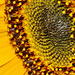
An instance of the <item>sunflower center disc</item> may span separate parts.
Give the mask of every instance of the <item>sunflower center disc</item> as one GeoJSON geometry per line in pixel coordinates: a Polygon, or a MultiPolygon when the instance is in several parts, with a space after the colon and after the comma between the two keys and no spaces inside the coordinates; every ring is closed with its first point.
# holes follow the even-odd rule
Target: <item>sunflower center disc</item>
{"type": "MultiPolygon", "coordinates": [[[[53,66],[68,66],[71,62],[69,58],[74,56],[74,52],[73,54],[72,49],[73,48],[75,43],[73,41],[70,37],[71,33],[70,28],[71,24],[70,26],[71,23],[69,19],[68,21],[68,17],[66,14],[65,17],[62,13],[63,9],[66,9],[63,7],[59,7],[57,3],[55,3],[51,4],[50,2],[46,3],[48,2],[35,2],[37,3],[31,2],[33,3],[29,3],[28,6],[24,7],[23,10],[26,10],[27,8],[27,11],[25,11],[25,16],[24,14],[25,19],[24,19],[27,23],[27,28],[28,26],[27,32],[31,34],[29,35],[32,40],[29,41],[33,43],[32,46],[34,48],[39,51],[39,55],[45,56],[43,57],[47,60],[48,60],[49,63],[53,66]]],[[[24,25],[25,28],[25,23],[24,25]]]]}

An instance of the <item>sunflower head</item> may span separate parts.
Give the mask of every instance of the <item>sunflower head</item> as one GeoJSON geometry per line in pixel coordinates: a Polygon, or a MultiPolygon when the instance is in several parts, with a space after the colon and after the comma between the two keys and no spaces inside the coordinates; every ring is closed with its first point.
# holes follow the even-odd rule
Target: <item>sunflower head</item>
{"type": "Polygon", "coordinates": [[[12,44],[15,49],[15,53],[23,60],[23,65],[28,69],[28,73],[31,75],[52,75],[50,74],[57,75],[61,75],[62,73],[65,75],[69,75],[72,73],[70,72],[75,72],[74,68],[75,66],[75,10],[74,5],[75,1],[74,0],[70,1],[72,0],[7,0],[6,3],[5,13],[7,17],[8,25],[8,34],[10,37],[10,39],[12,44]]]}

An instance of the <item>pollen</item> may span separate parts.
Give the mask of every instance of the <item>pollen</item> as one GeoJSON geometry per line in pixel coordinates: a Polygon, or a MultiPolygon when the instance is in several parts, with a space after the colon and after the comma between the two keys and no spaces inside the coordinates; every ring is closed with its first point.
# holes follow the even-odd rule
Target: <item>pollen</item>
{"type": "Polygon", "coordinates": [[[18,5],[18,6],[22,5],[21,1],[18,5]]]}
{"type": "Polygon", "coordinates": [[[58,1],[58,4],[61,4],[61,1],[58,1]]]}
{"type": "Polygon", "coordinates": [[[75,28],[73,27],[70,29],[73,31],[75,31],[75,28]]]}
{"type": "Polygon", "coordinates": [[[19,38],[22,38],[22,36],[19,36],[19,38]]]}
{"type": "Polygon", "coordinates": [[[66,2],[67,7],[69,4],[69,2],[66,2]]]}
{"type": "Polygon", "coordinates": [[[16,34],[17,33],[20,31],[16,30],[16,34]]]}
{"type": "Polygon", "coordinates": [[[75,48],[72,48],[72,51],[75,52],[75,48]]]}
{"type": "Polygon", "coordinates": [[[14,25],[14,28],[18,27],[16,26],[18,25],[14,25]]]}
{"type": "Polygon", "coordinates": [[[70,37],[70,38],[74,38],[74,37],[73,33],[70,37]]]}
{"type": "Polygon", "coordinates": [[[63,14],[66,14],[66,11],[62,11],[63,14]]]}
{"type": "Polygon", "coordinates": [[[73,18],[74,23],[75,22],[75,18],[73,18]]]}
{"type": "Polygon", "coordinates": [[[16,1],[13,1],[13,4],[16,4],[16,1]]]}
{"type": "Polygon", "coordinates": [[[73,14],[71,13],[68,15],[71,17],[73,17],[73,14]]]}
{"type": "Polygon", "coordinates": [[[16,45],[16,42],[13,42],[13,45],[16,45]]]}
{"type": "Polygon", "coordinates": [[[11,28],[11,25],[7,26],[11,28]]]}
{"type": "Polygon", "coordinates": [[[19,22],[19,19],[16,19],[16,22],[19,22]]]}

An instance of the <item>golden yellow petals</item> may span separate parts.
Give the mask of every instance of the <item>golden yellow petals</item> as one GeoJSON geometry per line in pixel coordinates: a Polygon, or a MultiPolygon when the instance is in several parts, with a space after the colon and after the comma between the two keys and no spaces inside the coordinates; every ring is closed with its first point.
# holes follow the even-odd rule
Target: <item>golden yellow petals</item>
{"type": "Polygon", "coordinates": [[[5,0],[0,0],[0,4],[4,4],[5,2],[5,0]]]}
{"type": "MultiPolygon", "coordinates": [[[[27,72],[26,69],[22,66],[22,61],[19,58],[16,57],[9,62],[5,65],[0,68],[0,75],[23,75],[24,74],[25,75],[24,73],[26,73],[27,72]]],[[[27,75],[27,74],[26,75],[27,75]]]]}
{"type": "Polygon", "coordinates": [[[0,65],[1,66],[9,61],[16,56],[13,49],[12,50],[11,46],[7,46],[9,47],[1,48],[0,53],[0,62],[1,60],[0,65]]]}
{"type": "Polygon", "coordinates": [[[0,62],[1,60],[0,66],[11,60],[11,59],[15,57],[15,54],[13,49],[10,43],[9,38],[7,34],[7,32],[3,33],[1,33],[0,36],[0,62]],[[10,57],[10,58],[9,59],[9,57],[10,57]]]}

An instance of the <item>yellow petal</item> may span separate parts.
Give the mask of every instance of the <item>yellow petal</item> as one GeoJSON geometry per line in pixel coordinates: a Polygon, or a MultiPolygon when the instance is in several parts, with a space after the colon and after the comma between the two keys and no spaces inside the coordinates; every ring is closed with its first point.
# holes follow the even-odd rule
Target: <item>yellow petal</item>
{"type": "Polygon", "coordinates": [[[5,2],[5,0],[0,0],[0,4],[4,4],[5,2]]]}
{"type": "MultiPolygon", "coordinates": [[[[23,67],[21,59],[20,59],[16,57],[15,58],[11,60],[11,61],[4,65],[5,66],[0,67],[0,75],[23,75],[26,71],[27,70],[23,67]]],[[[26,75],[27,75],[27,74],[26,73],[26,75]]]]}
{"type": "Polygon", "coordinates": [[[3,48],[1,48],[0,53],[0,59],[1,63],[0,61],[0,66],[11,60],[11,59],[15,57],[15,53],[11,46],[6,47],[6,46],[3,48]]]}

